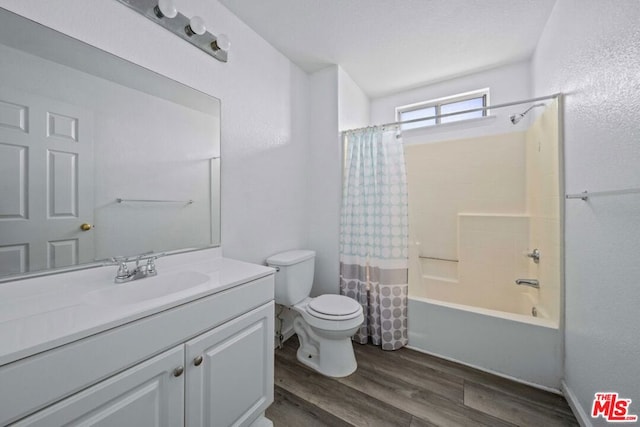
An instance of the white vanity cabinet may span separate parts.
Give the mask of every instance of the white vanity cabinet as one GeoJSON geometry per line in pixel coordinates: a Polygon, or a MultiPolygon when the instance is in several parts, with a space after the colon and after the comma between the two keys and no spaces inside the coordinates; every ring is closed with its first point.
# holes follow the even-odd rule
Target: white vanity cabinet
{"type": "Polygon", "coordinates": [[[274,326],[273,275],[269,275],[181,305],[4,366],[0,367],[0,425],[55,427],[64,425],[137,426],[247,426],[262,418],[263,413],[273,400],[273,336],[274,326]]]}
{"type": "Polygon", "coordinates": [[[273,400],[274,326],[273,322],[274,304],[270,303],[209,332],[192,339],[186,343],[186,425],[190,427],[221,426],[233,426],[246,425],[255,419],[255,415],[264,412],[273,400]]]}
{"type": "Polygon", "coordinates": [[[25,419],[14,424],[15,427],[45,427],[73,425],[94,426],[159,426],[168,427],[184,425],[184,375],[175,376],[174,370],[184,363],[184,348],[180,346],[154,357],[66,399],[25,419]]]}

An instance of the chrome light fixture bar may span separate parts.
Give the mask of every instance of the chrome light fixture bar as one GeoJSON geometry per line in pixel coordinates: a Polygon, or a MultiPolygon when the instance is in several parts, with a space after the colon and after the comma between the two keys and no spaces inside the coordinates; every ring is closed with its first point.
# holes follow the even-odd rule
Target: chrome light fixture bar
{"type": "Polygon", "coordinates": [[[189,18],[178,12],[172,0],[116,0],[134,10],[159,25],[170,31],[218,60],[222,62],[227,62],[230,43],[228,37],[222,33],[216,36],[206,30],[205,24],[202,18],[196,16],[189,18]]]}

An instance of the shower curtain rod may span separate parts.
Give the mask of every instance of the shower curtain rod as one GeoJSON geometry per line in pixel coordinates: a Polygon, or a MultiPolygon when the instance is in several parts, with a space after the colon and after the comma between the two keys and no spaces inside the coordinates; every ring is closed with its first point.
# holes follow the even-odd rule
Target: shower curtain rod
{"type": "Polygon", "coordinates": [[[533,98],[520,101],[515,101],[506,103],[460,111],[421,118],[413,119],[409,120],[392,122],[383,124],[351,129],[344,131],[345,132],[351,132],[366,129],[370,127],[382,127],[406,124],[446,117],[469,113],[494,109],[503,108],[516,105],[540,101],[550,99],[557,98],[563,94],[561,93],[555,93],[555,94],[533,98]]]}

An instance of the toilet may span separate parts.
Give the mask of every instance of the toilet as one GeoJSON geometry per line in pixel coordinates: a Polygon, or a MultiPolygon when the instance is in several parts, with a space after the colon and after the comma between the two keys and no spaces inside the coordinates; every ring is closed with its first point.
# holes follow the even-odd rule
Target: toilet
{"type": "Polygon", "coordinates": [[[269,266],[276,268],[275,283],[275,302],[291,309],[296,313],[293,323],[293,327],[300,341],[300,346],[297,351],[297,357],[300,362],[322,374],[331,377],[343,377],[355,372],[357,365],[352,345],[351,338],[364,321],[363,310],[358,302],[345,296],[330,294],[323,295],[313,298],[309,296],[313,284],[315,252],[310,250],[294,250],[270,256],[266,261],[269,266]]]}

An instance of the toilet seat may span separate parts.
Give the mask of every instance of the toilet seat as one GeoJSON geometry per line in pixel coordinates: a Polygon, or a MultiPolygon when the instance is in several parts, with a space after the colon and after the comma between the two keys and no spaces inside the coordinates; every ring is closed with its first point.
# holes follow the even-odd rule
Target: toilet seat
{"type": "Polygon", "coordinates": [[[362,312],[361,305],[356,301],[346,296],[330,294],[326,294],[317,297],[308,302],[305,308],[308,314],[316,318],[335,321],[352,319],[358,317],[362,312]]]}
{"type": "MultiPolygon", "coordinates": [[[[339,303],[350,304],[346,307],[353,307],[349,309],[339,310],[347,312],[352,311],[355,307],[355,312],[339,315],[332,315],[319,312],[309,307],[312,302],[317,299],[328,295],[324,295],[314,298],[308,298],[293,306],[293,309],[299,313],[304,318],[306,323],[315,328],[330,331],[334,331],[349,330],[355,326],[359,326],[364,320],[362,307],[356,301],[344,296],[332,295],[333,296],[350,300],[350,302],[339,301],[339,303]]],[[[324,305],[326,299],[322,298],[319,302],[319,310],[330,311],[324,305]]]]}

